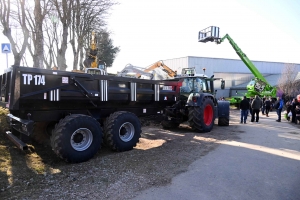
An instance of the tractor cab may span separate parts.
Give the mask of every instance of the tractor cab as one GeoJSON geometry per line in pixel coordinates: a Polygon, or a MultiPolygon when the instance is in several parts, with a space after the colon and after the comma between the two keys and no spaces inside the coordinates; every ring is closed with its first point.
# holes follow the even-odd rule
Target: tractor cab
{"type": "Polygon", "coordinates": [[[179,79],[179,82],[181,82],[180,91],[180,96],[182,100],[186,100],[194,96],[200,96],[201,93],[209,93],[215,95],[216,91],[214,91],[214,81],[217,80],[222,80],[220,81],[224,80],[220,78],[214,78],[214,76],[208,77],[207,75],[203,74],[197,74],[195,68],[182,68],[182,73],[176,76],[176,79],[179,79]]]}

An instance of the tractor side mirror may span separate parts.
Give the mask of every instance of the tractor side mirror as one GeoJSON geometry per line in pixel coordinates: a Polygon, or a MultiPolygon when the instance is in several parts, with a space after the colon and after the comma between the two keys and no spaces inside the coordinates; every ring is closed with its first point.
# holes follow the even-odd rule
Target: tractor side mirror
{"type": "Polygon", "coordinates": [[[221,80],[221,89],[225,89],[225,80],[221,80]]]}

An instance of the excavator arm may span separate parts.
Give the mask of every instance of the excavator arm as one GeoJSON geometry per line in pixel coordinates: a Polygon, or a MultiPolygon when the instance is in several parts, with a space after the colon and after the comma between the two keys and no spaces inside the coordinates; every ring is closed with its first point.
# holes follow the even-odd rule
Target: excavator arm
{"type": "Polygon", "coordinates": [[[141,78],[143,74],[145,78],[146,76],[148,80],[149,78],[151,81],[154,77],[155,76],[151,73],[147,72],[144,71],[146,70],[140,67],[134,66],[130,64],[128,64],[121,70],[122,71],[117,73],[117,76],[126,77],[128,77],[141,78]]]}
{"type": "Polygon", "coordinates": [[[93,30],[91,37],[90,47],[88,56],[87,57],[84,61],[83,63],[85,68],[96,68],[98,67],[98,63],[97,52],[98,54],[97,43],[96,34],[93,30]]]}
{"type": "Polygon", "coordinates": [[[148,72],[155,70],[154,69],[162,67],[163,71],[165,71],[168,75],[170,77],[174,77],[178,74],[176,73],[178,72],[174,71],[168,67],[162,62],[164,61],[159,61],[155,63],[148,68],[143,71],[148,72]]]}

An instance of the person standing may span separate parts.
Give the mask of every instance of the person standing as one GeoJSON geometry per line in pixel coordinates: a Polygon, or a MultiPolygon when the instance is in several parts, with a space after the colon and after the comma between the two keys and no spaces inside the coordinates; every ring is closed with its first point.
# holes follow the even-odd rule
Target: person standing
{"type": "Polygon", "coordinates": [[[286,118],[289,122],[291,117],[289,114],[293,112],[291,112],[292,108],[291,103],[288,101],[286,104],[286,112],[285,116],[286,114],[286,118]]]}
{"type": "Polygon", "coordinates": [[[241,116],[240,123],[242,123],[246,124],[247,117],[248,115],[248,111],[250,107],[249,101],[247,100],[246,96],[244,96],[242,101],[240,102],[240,106],[241,116]]]}
{"type": "Polygon", "coordinates": [[[296,122],[296,125],[298,120],[300,123],[300,94],[297,95],[296,111],[296,119],[295,124],[296,122]]]}
{"type": "Polygon", "coordinates": [[[250,97],[250,102],[249,100],[250,105],[250,109],[249,109],[251,117],[252,115],[252,109],[251,105],[253,101],[253,97],[250,97]]]}
{"type": "Polygon", "coordinates": [[[265,115],[265,102],[267,98],[266,97],[265,95],[262,100],[263,105],[262,106],[262,115],[265,115]]]}
{"type": "Polygon", "coordinates": [[[271,98],[266,98],[265,103],[264,101],[265,108],[265,112],[267,117],[269,117],[269,114],[271,106],[271,98]]]}
{"type": "Polygon", "coordinates": [[[274,106],[277,111],[278,119],[275,121],[280,122],[281,122],[281,114],[283,107],[284,103],[282,98],[281,97],[277,97],[277,101],[275,102],[275,106],[274,106]]]}
{"type": "Polygon", "coordinates": [[[292,117],[291,122],[293,123],[297,123],[296,116],[296,107],[298,103],[297,98],[294,98],[291,104],[292,117]]]}
{"type": "Polygon", "coordinates": [[[252,112],[251,122],[254,122],[254,117],[257,124],[258,122],[259,124],[259,113],[262,106],[262,101],[257,94],[256,96],[255,94],[255,97],[251,104],[252,112]]]}

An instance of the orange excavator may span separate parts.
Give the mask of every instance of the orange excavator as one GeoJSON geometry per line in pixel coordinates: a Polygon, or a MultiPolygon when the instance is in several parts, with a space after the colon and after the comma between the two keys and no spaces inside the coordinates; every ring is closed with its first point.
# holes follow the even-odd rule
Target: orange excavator
{"type": "Polygon", "coordinates": [[[86,59],[85,59],[83,63],[85,68],[97,68],[98,66],[97,51],[98,53],[97,43],[96,34],[93,30],[91,37],[91,40],[89,53],[86,59]]]}
{"type": "Polygon", "coordinates": [[[157,62],[156,62],[149,67],[145,69],[140,67],[134,66],[130,64],[126,65],[124,69],[120,72],[118,72],[117,76],[127,77],[138,78],[154,80],[160,80],[171,79],[177,76],[177,71],[174,71],[168,67],[162,62],[164,61],[159,61],[157,62]]]}
{"type": "Polygon", "coordinates": [[[151,66],[144,70],[145,72],[149,72],[154,70],[158,68],[162,69],[165,73],[167,73],[169,77],[173,78],[177,76],[177,71],[174,71],[165,65],[162,60],[160,61],[159,61],[151,65],[151,66]]]}
{"type": "Polygon", "coordinates": [[[97,41],[96,32],[92,30],[91,39],[89,51],[86,58],[83,62],[84,68],[83,70],[72,70],[72,72],[76,72],[92,74],[96,74],[105,75],[107,74],[105,66],[101,68],[99,64],[99,60],[97,56],[98,50],[97,45],[97,41]]]}

